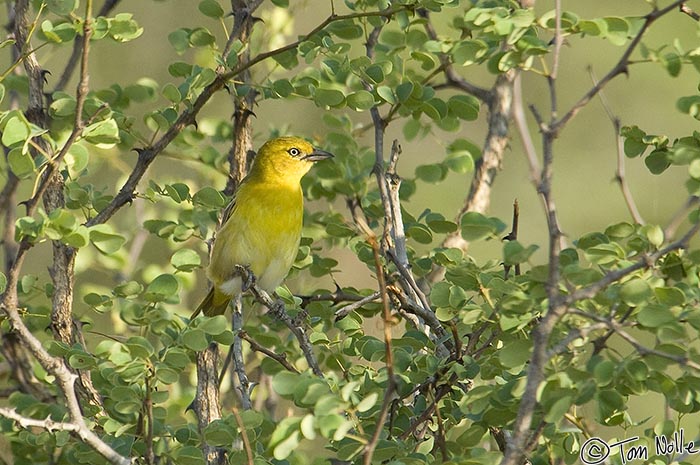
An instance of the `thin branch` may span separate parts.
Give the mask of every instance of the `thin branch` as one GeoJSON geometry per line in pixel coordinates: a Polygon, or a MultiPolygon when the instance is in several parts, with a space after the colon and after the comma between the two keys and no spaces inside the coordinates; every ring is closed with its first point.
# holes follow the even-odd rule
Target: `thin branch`
{"type": "Polygon", "coordinates": [[[682,238],[651,254],[644,256],[631,265],[621,269],[608,272],[599,280],[591,284],[584,288],[576,290],[567,296],[563,304],[570,305],[578,301],[592,298],[609,285],[636,271],[652,267],[659,259],[674,251],[688,248],[690,239],[696,235],[700,229],[700,223],[695,223],[686,233],[682,238]]]}
{"type": "Polygon", "coordinates": [[[287,359],[286,354],[278,354],[262,346],[258,343],[249,335],[244,330],[240,330],[238,333],[239,338],[248,342],[252,350],[262,353],[267,356],[276,361],[280,364],[287,370],[294,373],[300,373],[287,359]]]}
{"type": "Polygon", "coordinates": [[[335,311],[334,315],[336,321],[346,317],[347,315],[356,310],[363,307],[365,304],[376,301],[380,297],[380,293],[381,292],[377,291],[373,293],[350,304],[346,305],[335,311]]]}
{"type": "Polygon", "coordinates": [[[522,89],[522,80],[519,74],[514,81],[513,96],[513,117],[524,151],[528,165],[530,177],[531,181],[536,184],[540,178],[541,174],[541,168],[538,155],[534,145],[528,125],[524,109],[522,89]]]}
{"type": "Polygon", "coordinates": [[[664,229],[664,237],[668,239],[674,237],[678,229],[687,217],[689,211],[696,208],[700,205],[700,197],[693,195],[686,200],[683,206],[678,209],[664,229]]]}
{"type": "Polygon", "coordinates": [[[263,290],[254,285],[252,285],[251,290],[256,299],[268,308],[270,314],[285,324],[292,332],[296,338],[309,366],[314,374],[323,378],[323,373],[314,354],[312,345],[302,325],[302,322],[291,318],[284,308],[284,304],[281,300],[273,301],[271,297],[263,290]]]}
{"type": "MultiPolygon", "coordinates": [[[[603,90],[600,90],[599,95],[601,103],[613,126],[616,141],[617,163],[615,176],[615,180],[618,184],[621,190],[624,200],[633,219],[637,224],[643,225],[646,224],[637,207],[627,181],[625,169],[625,160],[623,140],[621,134],[621,121],[613,112],[603,90]]],[[[589,73],[595,86],[597,80],[592,68],[589,67],[589,73]]]]}
{"type": "Polygon", "coordinates": [[[383,428],[385,422],[396,391],[396,381],[394,375],[394,367],[392,345],[392,330],[393,322],[386,283],[384,277],[384,271],[380,254],[380,247],[374,233],[365,222],[361,221],[357,224],[363,231],[373,251],[377,279],[379,286],[382,300],[383,316],[383,328],[385,351],[385,368],[387,372],[387,384],[381,409],[377,418],[375,430],[369,442],[365,445],[364,450],[363,465],[371,465],[374,452],[378,444],[383,428]]]}
{"type": "Polygon", "coordinates": [[[254,457],[250,441],[243,421],[237,408],[233,406],[232,412],[240,431],[242,441],[247,460],[246,465],[254,465],[254,457]]]}
{"type": "Polygon", "coordinates": [[[21,427],[25,429],[34,428],[40,428],[49,432],[62,431],[77,432],[78,428],[76,424],[69,422],[58,422],[54,421],[49,417],[43,420],[40,420],[20,415],[16,410],[3,407],[0,407],[0,416],[14,421],[21,427]]]}
{"type": "Polygon", "coordinates": [[[684,367],[692,368],[693,370],[700,371],[700,364],[695,362],[684,356],[679,356],[647,347],[642,344],[624,330],[620,324],[613,320],[578,310],[572,310],[571,314],[582,316],[604,324],[632,346],[639,355],[644,356],[651,355],[656,356],[670,360],[684,367]]]}
{"type": "Polygon", "coordinates": [[[699,14],[689,7],[684,3],[683,2],[680,6],[680,11],[685,14],[686,14],[696,21],[700,21],[700,14],[699,14]]]}
{"type": "MultiPolygon", "coordinates": [[[[446,80],[446,86],[458,89],[477,98],[483,102],[489,104],[492,94],[488,89],[480,87],[466,80],[456,72],[448,54],[440,53],[438,55],[446,80]]],[[[427,35],[430,40],[439,40],[437,33],[431,21],[429,12],[425,9],[419,9],[418,14],[425,19],[424,27],[427,35]]]]}
{"type": "Polygon", "coordinates": [[[595,85],[590,89],[571,107],[569,111],[560,118],[551,124],[551,130],[556,133],[560,131],[572,118],[576,116],[581,109],[589,103],[591,99],[597,95],[610,81],[619,75],[627,73],[628,66],[630,57],[641,41],[643,36],[653,23],[661,17],[674,10],[679,8],[684,2],[684,0],[677,0],[662,9],[654,9],[644,17],[644,23],[636,35],[613,68],[595,85]]]}

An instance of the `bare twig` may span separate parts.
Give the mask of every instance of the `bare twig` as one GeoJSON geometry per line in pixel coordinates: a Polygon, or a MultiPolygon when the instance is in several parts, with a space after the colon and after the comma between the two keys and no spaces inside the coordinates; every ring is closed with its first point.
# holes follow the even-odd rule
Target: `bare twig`
{"type": "Polygon", "coordinates": [[[689,7],[684,3],[683,2],[680,6],[680,11],[685,14],[686,14],[696,21],[700,21],[700,14],[699,14],[689,7]]]}
{"type": "Polygon", "coordinates": [[[689,211],[700,205],[700,197],[693,195],[688,197],[685,203],[678,209],[664,229],[664,237],[669,239],[674,237],[678,229],[687,217],[689,211]]]}
{"type": "Polygon", "coordinates": [[[254,465],[254,457],[252,449],[244,423],[237,408],[233,406],[232,412],[240,431],[242,441],[244,450],[246,454],[247,461],[247,465],[254,465]]]}
{"type": "Polygon", "coordinates": [[[541,168],[538,157],[527,122],[524,109],[522,89],[522,80],[519,74],[514,81],[513,96],[513,117],[524,151],[528,164],[529,172],[531,181],[536,184],[540,178],[541,174],[541,168]]]}
{"type": "Polygon", "coordinates": [[[364,306],[365,304],[376,301],[380,296],[380,292],[376,291],[368,296],[361,298],[361,299],[344,306],[334,312],[336,321],[346,317],[350,313],[364,306]]]}
{"type": "Polygon", "coordinates": [[[250,289],[258,302],[264,305],[269,309],[269,313],[285,324],[292,332],[296,338],[305,357],[309,366],[314,374],[322,378],[323,374],[313,351],[313,347],[304,328],[301,321],[297,321],[289,316],[284,307],[284,303],[279,300],[275,301],[263,290],[258,287],[254,284],[250,289]]]}
{"type": "Polygon", "coordinates": [[[608,73],[595,85],[590,89],[571,107],[567,113],[551,124],[551,130],[555,133],[559,132],[572,118],[576,116],[581,109],[589,103],[591,99],[597,95],[610,81],[619,75],[627,73],[628,66],[630,57],[651,25],[661,17],[674,10],[680,7],[684,2],[683,0],[677,0],[665,7],[660,9],[654,9],[644,17],[644,23],[618,61],[608,73]]]}
{"type": "Polygon", "coordinates": [[[279,363],[287,370],[291,372],[298,373],[300,372],[287,360],[286,353],[278,354],[264,347],[259,344],[249,335],[244,330],[238,331],[238,336],[243,340],[248,342],[252,350],[262,353],[267,356],[271,358],[279,363]]]}
{"type": "Polygon", "coordinates": [[[373,251],[376,273],[382,299],[385,354],[385,366],[387,373],[387,385],[385,390],[383,402],[376,423],[376,428],[370,440],[365,446],[364,450],[363,465],[369,465],[372,463],[372,458],[377,445],[392,402],[396,389],[396,381],[394,377],[394,368],[392,346],[392,330],[393,322],[386,283],[384,277],[384,271],[380,254],[380,247],[374,233],[364,221],[360,220],[358,225],[363,231],[373,251]]]}
{"type": "MultiPolygon", "coordinates": [[[[477,98],[483,102],[489,104],[492,94],[488,89],[480,87],[466,80],[456,72],[448,55],[441,52],[438,56],[440,60],[442,69],[446,79],[447,86],[458,89],[477,98]]],[[[419,9],[418,14],[425,19],[424,26],[427,36],[432,40],[439,40],[437,33],[431,21],[428,10],[424,9],[419,9]]]]}
{"type": "MultiPolygon", "coordinates": [[[[616,141],[617,163],[615,179],[619,186],[628,209],[635,223],[642,225],[646,224],[637,207],[627,181],[625,170],[625,160],[623,140],[620,132],[621,128],[621,123],[619,118],[613,112],[603,90],[600,90],[599,97],[604,109],[613,126],[616,141]]],[[[592,69],[589,66],[589,73],[594,84],[598,83],[592,69]]]]}

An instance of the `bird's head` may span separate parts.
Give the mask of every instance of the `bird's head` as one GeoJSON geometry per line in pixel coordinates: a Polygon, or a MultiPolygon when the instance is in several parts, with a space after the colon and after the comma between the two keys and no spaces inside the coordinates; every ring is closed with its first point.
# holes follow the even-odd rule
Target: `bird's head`
{"type": "Polygon", "coordinates": [[[260,148],[255,158],[251,173],[268,177],[273,177],[298,183],[303,176],[308,172],[315,162],[333,157],[333,155],[328,152],[314,148],[309,142],[297,137],[279,137],[268,141],[260,148]]]}

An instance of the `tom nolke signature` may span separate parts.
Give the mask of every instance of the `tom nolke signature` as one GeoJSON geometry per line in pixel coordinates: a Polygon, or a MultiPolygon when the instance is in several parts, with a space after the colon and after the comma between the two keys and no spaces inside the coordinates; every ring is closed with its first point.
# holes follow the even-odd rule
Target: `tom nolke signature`
{"type": "MultiPolygon", "coordinates": [[[[623,464],[638,460],[649,460],[649,449],[648,445],[634,445],[640,437],[633,437],[618,441],[609,443],[598,437],[590,437],[583,445],[579,455],[581,462],[587,465],[596,465],[605,461],[615,451],[620,458],[623,464]]],[[[694,441],[685,441],[684,430],[681,428],[670,436],[661,435],[654,437],[654,455],[684,454],[689,455],[700,454],[700,445],[696,446],[694,441]]]]}

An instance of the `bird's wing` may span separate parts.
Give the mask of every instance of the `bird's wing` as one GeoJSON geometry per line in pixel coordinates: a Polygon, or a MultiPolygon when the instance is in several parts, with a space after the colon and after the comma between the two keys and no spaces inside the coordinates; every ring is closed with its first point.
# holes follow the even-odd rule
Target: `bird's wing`
{"type": "Polygon", "coordinates": [[[234,195],[229,203],[222,212],[219,223],[218,229],[221,229],[226,223],[231,216],[235,208],[236,202],[236,198],[234,193],[234,195]]]}

